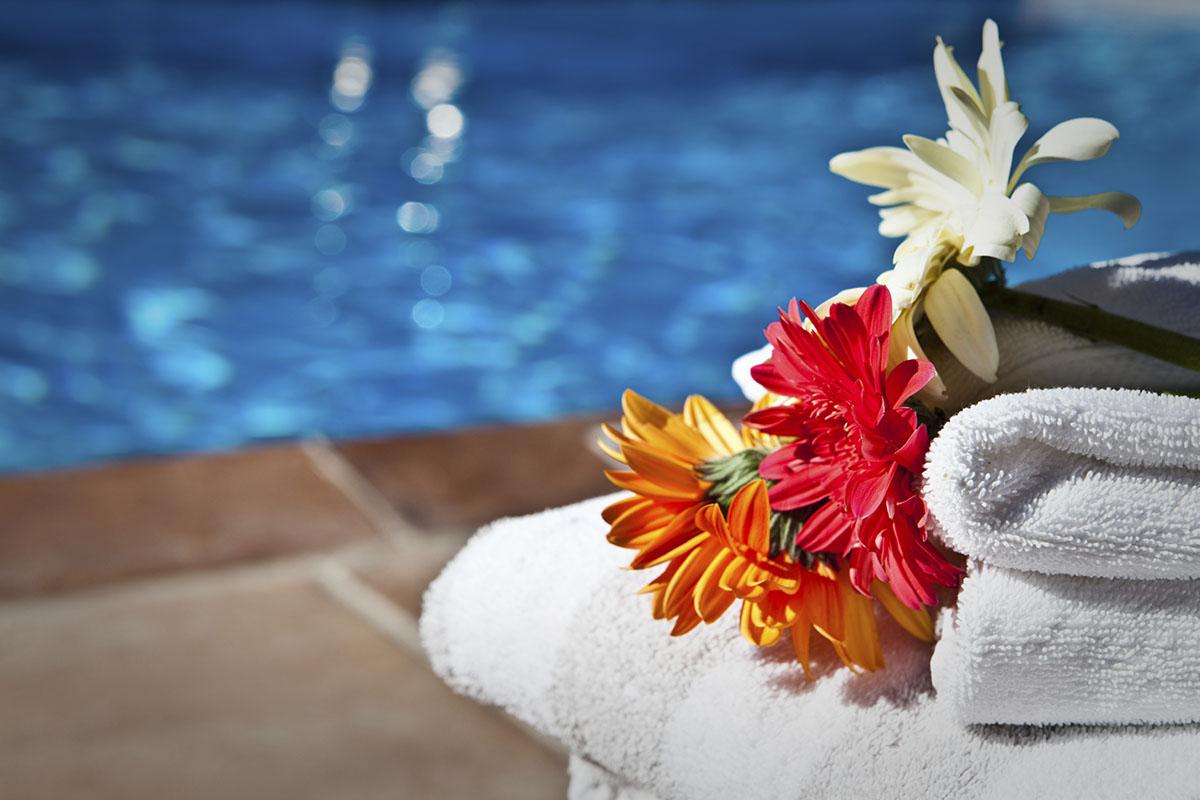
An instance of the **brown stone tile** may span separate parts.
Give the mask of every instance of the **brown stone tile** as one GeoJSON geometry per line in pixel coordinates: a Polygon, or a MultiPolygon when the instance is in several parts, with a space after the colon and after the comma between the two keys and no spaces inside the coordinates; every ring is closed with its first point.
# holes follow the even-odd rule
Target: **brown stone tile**
{"type": "Polygon", "coordinates": [[[0,482],[0,597],[64,590],[134,576],[326,548],[376,535],[369,522],[342,493],[317,474],[307,456],[298,447],[280,447],[209,456],[134,462],[97,468],[22,476],[0,482]]]}
{"type": "Polygon", "coordinates": [[[420,616],[424,591],[458,550],[462,540],[455,537],[435,536],[427,538],[425,546],[408,548],[401,552],[387,545],[359,551],[346,560],[349,567],[366,583],[415,618],[420,616]]]}
{"type": "Polygon", "coordinates": [[[452,694],[431,672],[302,577],[271,573],[264,568],[179,578],[37,602],[25,601],[0,607],[0,709],[0,767],[6,799],[25,800],[72,798],[241,798],[301,800],[308,798],[563,798],[566,765],[495,712],[452,694]]]}
{"type": "Polygon", "coordinates": [[[501,516],[529,513],[612,491],[602,472],[604,466],[587,442],[594,437],[602,418],[573,419],[539,425],[468,429],[436,434],[338,444],[338,448],[408,520],[426,531],[468,531],[501,516]]]}
{"type": "MultiPolygon", "coordinates": [[[[335,446],[408,520],[427,531],[466,533],[499,517],[530,513],[615,491],[602,472],[611,465],[593,445],[601,423],[619,419],[619,410],[609,415],[571,418],[535,425],[466,429],[434,434],[344,443],[335,446]]],[[[733,404],[722,409],[735,420],[747,407],[733,404]]]]}

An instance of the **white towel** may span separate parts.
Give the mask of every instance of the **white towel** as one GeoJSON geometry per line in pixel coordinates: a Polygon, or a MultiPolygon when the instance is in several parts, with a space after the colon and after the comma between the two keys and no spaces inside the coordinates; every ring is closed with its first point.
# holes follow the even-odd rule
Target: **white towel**
{"type": "Polygon", "coordinates": [[[1170,723],[1200,721],[1200,581],[1143,581],[1044,575],[976,564],[965,580],[955,610],[943,617],[943,631],[932,662],[932,676],[939,698],[962,723],[1102,724],[1170,723]]]}
{"type": "Polygon", "coordinates": [[[815,682],[807,682],[785,643],[772,650],[758,650],[742,641],[732,616],[677,639],[668,637],[668,625],[650,619],[647,597],[634,594],[650,575],[620,570],[629,554],[608,544],[599,510],[613,498],[601,498],[526,518],[498,522],[478,533],[427,591],[421,635],[436,671],[460,692],[504,708],[603,769],[590,777],[597,793],[605,773],[666,800],[755,797],[1090,798],[1142,796],[1158,798],[1196,798],[1195,755],[1200,749],[1200,728],[1193,726],[1104,728],[962,727],[932,697],[928,648],[881,619],[886,670],[856,677],[826,661],[815,682]]]}
{"type": "Polygon", "coordinates": [[[948,422],[932,444],[926,464],[924,493],[941,536],[953,549],[994,565],[1052,574],[1137,578],[1200,578],[1200,400],[1128,390],[1048,389],[998,396],[960,412],[948,422]]]}

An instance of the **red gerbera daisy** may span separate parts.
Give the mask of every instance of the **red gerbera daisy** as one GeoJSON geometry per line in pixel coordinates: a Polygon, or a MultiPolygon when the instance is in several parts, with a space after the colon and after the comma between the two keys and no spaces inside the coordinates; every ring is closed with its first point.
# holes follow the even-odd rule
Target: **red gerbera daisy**
{"type": "Polygon", "coordinates": [[[794,301],[765,332],[774,349],[770,360],[752,370],[754,379],[771,392],[795,400],[748,414],[744,424],[791,440],[762,460],[759,474],[771,482],[770,501],[775,510],[798,512],[807,517],[795,544],[809,552],[830,552],[845,558],[853,586],[866,595],[874,578],[887,582],[901,601],[913,608],[936,603],[933,586],[956,584],[960,571],[926,540],[926,506],[913,483],[922,467],[930,437],[914,411],[903,404],[935,375],[933,364],[912,358],[887,371],[892,303],[888,289],[878,284],[865,291],[855,306],[835,303],[823,320],[806,304],[794,301]]]}

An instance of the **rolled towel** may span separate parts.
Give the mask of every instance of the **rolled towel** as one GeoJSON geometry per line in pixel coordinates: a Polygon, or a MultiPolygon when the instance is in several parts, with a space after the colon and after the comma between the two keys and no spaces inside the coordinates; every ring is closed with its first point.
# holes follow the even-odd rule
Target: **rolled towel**
{"type": "Polygon", "coordinates": [[[1085,724],[1194,722],[1200,715],[1200,581],[1139,581],[1043,575],[976,564],[963,584],[956,609],[943,617],[943,631],[932,662],[932,678],[940,699],[962,723],[1085,724]]]}
{"type": "Polygon", "coordinates": [[[1096,728],[963,728],[933,699],[927,648],[881,617],[879,625],[888,667],[880,672],[856,676],[835,667],[835,657],[815,663],[818,679],[809,682],[792,659],[788,642],[764,651],[742,641],[733,614],[680,638],[668,637],[669,626],[651,619],[647,598],[636,594],[647,576],[620,569],[627,555],[607,543],[600,511],[612,498],[599,499],[530,517],[499,522],[478,533],[427,592],[420,630],[435,670],[457,691],[504,708],[599,767],[585,777],[595,797],[617,797],[621,786],[651,792],[663,800],[767,796],[784,798],[945,797],[1195,797],[1194,755],[1200,747],[1200,730],[1197,726],[1096,728]]]}
{"type": "Polygon", "coordinates": [[[1053,574],[1130,578],[1200,578],[1200,400],[1131,390],[1048,389],[994,397],[954,415],[933,442],[926,462],[924,492],[939,536],[952,548],[993,565],[1053,574]]]}

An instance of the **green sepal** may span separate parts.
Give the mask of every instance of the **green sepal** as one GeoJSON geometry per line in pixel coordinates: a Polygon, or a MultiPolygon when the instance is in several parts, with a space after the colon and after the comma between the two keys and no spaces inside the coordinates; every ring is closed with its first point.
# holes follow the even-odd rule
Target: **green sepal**
{"type": "MultiPolygon", "coordinates": [[[[711,484],[707,494],[709,500],[718,504],[726,515],[735,494],[751,482],[760,478],[759,467],[767,452],[761,449],[751,448],[732,455],[706,461],[695,468],[698,476],[711,484]]],[[[779,511],[771,509],[769,558],[774,559],[785,553],[808,568],[814,564],[814,555],[796,546],[798,534],[813,511],[806,509],[791,511],[779,511]]]]}

